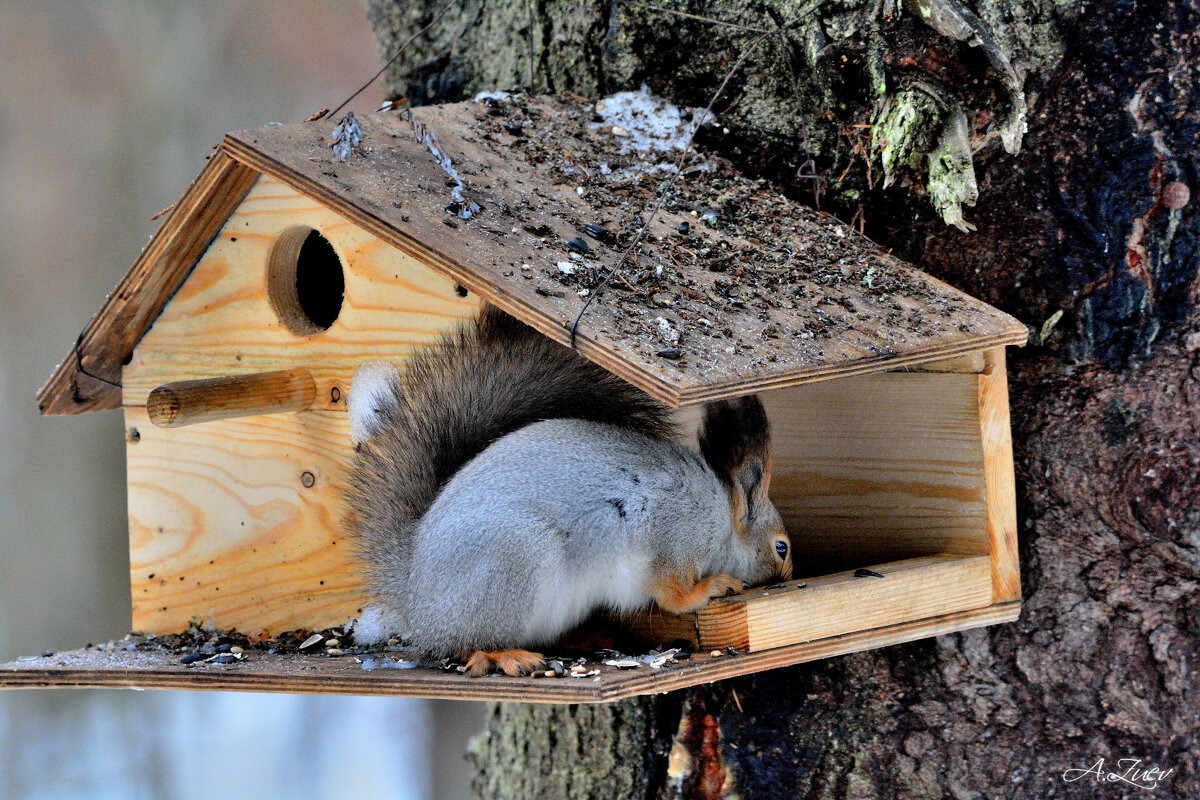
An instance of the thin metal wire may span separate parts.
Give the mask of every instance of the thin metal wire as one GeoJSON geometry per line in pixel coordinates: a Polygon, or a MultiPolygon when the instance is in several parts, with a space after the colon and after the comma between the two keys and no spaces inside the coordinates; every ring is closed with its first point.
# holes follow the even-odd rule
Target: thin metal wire
{"type": "Polygon", "coordinates": [[[428,31],[460,1],[458,0],[448,0],[430,22],[414,34],[406,41],[400,47],[369,80],[329,114],[330,118],[335,115],[378,79],[399,57],[413,42],[428,31]]]}
{"type": "Polygon", "coordinates": [[[122,389],[122,384],[113,382],[90,372],[84,368],[80,349],[83,337],[82,331],[77,338],[73,349],[73,353],[75,357],[77,372],[104,384],[115,388],[122,389]]]}

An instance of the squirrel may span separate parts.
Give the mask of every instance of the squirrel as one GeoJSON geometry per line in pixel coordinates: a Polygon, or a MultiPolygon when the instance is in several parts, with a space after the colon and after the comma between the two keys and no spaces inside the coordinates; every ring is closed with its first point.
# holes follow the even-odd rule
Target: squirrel
{"type": "Polygon", "coordinates": [[[707,404],[697,451],[672,441],[677,431],[667,408],[637,388],[503,312],[485,304],[480,316],[407,360],[403,371],[388,362],[367,362],[356,370],[347,402],[354,452],[346,487],[346,525],[375,597],[374,612],[426,657],[463,659],[470,678],[497,671],[516,676],[542,667],[543,655],[526,649],[550,643],[600,608],[628,614],[654,603],[673,614],[695,611],[712,598],[741,591],[744,585],[792,578],[790,542],[779,513],[768,498],[771,463],[768,419],[757,396],[707,404]]]}

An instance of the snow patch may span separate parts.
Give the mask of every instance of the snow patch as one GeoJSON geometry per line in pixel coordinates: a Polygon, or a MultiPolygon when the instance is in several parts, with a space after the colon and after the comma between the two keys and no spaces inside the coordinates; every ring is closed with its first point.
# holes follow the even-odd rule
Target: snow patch
{"type": "Polygon", "coordinates": [[[493,90],[489,91],[480,91],[474,96],[473,101],[477,103],[494,102],[506,101],[513,96],[510,92],[499,90],[493,90]]]}
{"type": "Polygon", "coordinates": [[[598,101],[594,109],[604,120],[604,124],[618,128],[626,135],[619,136],[623,152],[634,150],[641,153],[678,151],[686,147],[699,124],[712,124],[716,117],[711,114],[702,122],[703,109],[687,107],[681,108],[651,94],[645,84],[636,92],[620,92],[598,101]]]}

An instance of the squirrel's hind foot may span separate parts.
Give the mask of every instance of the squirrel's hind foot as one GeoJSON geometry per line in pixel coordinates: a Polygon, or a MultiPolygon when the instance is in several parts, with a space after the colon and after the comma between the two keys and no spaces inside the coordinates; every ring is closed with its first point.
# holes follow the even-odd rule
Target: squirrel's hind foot
{"type": "Polygon", "coordinates": [[[541,654],[523,650],[475,651],[467,661],[465,675],[472,678],[480,677],[496,671],[515,677],[528,674],[535,670],[544,666],[544,658],[541,654]]]}

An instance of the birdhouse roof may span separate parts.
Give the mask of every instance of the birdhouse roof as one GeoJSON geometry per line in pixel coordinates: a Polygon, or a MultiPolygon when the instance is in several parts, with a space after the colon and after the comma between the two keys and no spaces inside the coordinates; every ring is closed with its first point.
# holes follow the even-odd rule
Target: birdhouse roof
{"type": "Polygon", "coordinates": [[[260,173],[277,178],[562,343],[571,343],[570,326],[593,293],[599,292],[578,323],[574,345],[587,357],[673,406],[807,382],[901,367],[1027,340],[1026,327],[1015,319],[907,265],[833,217],[788,199],[774,186],[693,152],[685,154],[680,175],[634,251],[622,261],[679,158],[669,142],[612,124],[592,105],[559,98],[505,98],[359,116],[362,148],[341,162],[330,149],[331,120],[272,126],[229,134],[38,396],[44,413],[66,413],[120,406],[120,368],[260,173]]]}

